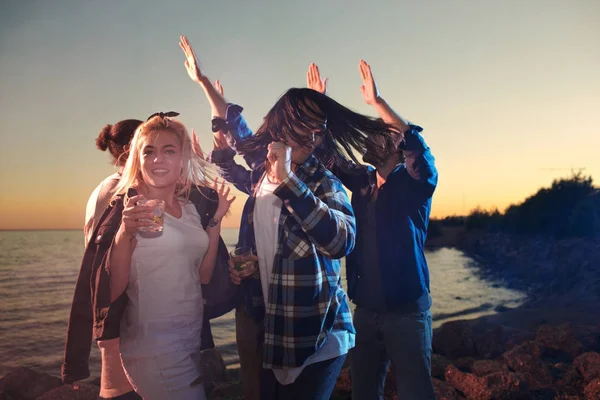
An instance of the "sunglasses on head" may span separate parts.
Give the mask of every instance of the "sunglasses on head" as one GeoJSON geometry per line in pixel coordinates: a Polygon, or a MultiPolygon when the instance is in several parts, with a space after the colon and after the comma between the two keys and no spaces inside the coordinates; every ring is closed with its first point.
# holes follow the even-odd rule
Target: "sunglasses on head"
{"type": "Polygon", "coordinates": [[[179,112],[171,111],[167,111],[169,112],[158,112],[153,114],[148,117],[146,121],[147,121],[156,116],[159,116],[164,119],[166,117],[175,117],[181,114],[177,113],[179,112]]]}

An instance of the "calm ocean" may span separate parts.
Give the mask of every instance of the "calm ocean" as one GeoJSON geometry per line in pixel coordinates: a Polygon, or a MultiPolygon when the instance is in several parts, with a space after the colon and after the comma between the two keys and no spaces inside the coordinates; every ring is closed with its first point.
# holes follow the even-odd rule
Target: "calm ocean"
{"type": "MultiPolygon", "coordinates": [[[[0,231],[0,377],[12,367],[26,366],[58,376],[62,360],[67,321],[74,288],[83,252],[84,242],[82,231],[0,231]]],[[[433,303],[434,327],[450,319],[475,317],[491,313],[496,305],[516,306],[525,298],[522,294],[479,279],[475,262],[458,250],[443,248],[438,250],[425,252],[430,268],[433,303]]],[[[223,354],[226,364],[233,365],[237,364],[233,312],[211,322],[216,344],[223,354]]],[[[99,355],[95,344],[92,348],[91,363],[92,376],[99,376],[99,355]]],[[[237,240],[237,229],[225,229],[222,235],[228,246],[232,246],[237,240]]]]}

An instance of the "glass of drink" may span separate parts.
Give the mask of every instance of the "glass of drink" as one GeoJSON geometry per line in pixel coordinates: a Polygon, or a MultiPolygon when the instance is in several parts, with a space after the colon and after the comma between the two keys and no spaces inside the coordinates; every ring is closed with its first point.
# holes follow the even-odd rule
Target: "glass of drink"
{"type": "Polygon", "coordinates": [[[155,199],[150,199],[148,200],[142,200],[138,201],[137,205],[142,205],[151,206],[153,215],[151,220],[153,224],[149,226],[144,226],[139,228],[139,231],[146,232],[163,232],[164,213],[165,203],[163,200],[155,199]]]}
{"type": "Polygon", "coordinates": [[[239,272],[245,271],[244,270],[255,261],[252,258],[253,252],[251,247],[243,246],[245,247],[238,247],[234,249],[234,250],[230,252],[230,256],[232,260],[234,265],[234,269],[239,272]]]}

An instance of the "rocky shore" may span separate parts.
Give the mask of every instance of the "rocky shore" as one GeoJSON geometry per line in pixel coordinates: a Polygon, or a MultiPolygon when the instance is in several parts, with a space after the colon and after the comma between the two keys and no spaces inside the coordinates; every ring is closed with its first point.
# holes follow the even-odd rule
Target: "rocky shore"
{"type": "MultiPolygon", "coordinates": [[[[528,300],[522,307],[471,320],[458,320],[445,323],[434,331],[432,371],[437,398],[447,400],[461,399],[484,400],[532,399],[565,400],[600,400],[600,239],[571,239],[558,241],[534,237],[518,237],[496,233],[455,230],[432,241],[428,245],[448,245],[458,247],[477,260],[481,276],[496,284],[520,290],[528,294],[528,300]]],[[[19,400],[40,399],[44,400],[97,399],[98,378],[74,385],[61,385],[59,378],[36,372],[30,369],[18,368],[0,378],[0,400],[19,400]]],[[[203,358],[211,400],[243,399],[237,370],[226,370],[217,350],[203,358]]],[[[349,367],[345,367],[338,380],[332,399],[351,399],[351,384],[349,367]]],[[[385,387],[385,399],[403,399],[396,393],[394,378],[390,372],[385,387]]]]}

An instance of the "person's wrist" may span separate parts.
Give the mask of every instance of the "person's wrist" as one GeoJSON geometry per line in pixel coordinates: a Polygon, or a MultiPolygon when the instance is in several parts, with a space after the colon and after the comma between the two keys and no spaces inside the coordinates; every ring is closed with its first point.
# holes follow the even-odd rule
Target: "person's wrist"
{"type": "Polygon", "coordinates": [[[210,80],[207,76],[201,76],[197,82],[199,84],[204,88],[208,86],[212,86],[212,84],[210,80]]]}
{"type": "Polygon", "coordinates": [[[115,236],[115,241],[119,242],[120,241],[125,241],[129,242],[133,241],[134,238],[135,240],[135,233],[131,233],[127,231],[123,223],[119,227],[115,236]]]}

